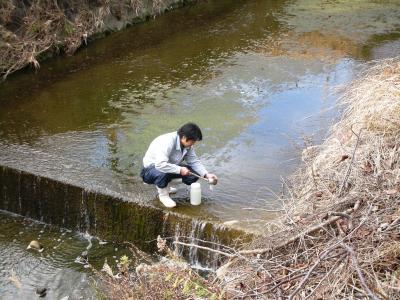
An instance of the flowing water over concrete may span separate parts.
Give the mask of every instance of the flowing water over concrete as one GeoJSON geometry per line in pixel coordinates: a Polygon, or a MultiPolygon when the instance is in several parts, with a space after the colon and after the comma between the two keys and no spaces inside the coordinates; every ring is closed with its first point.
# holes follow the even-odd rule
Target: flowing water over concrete
{"type": "MultiPolygon", "coordinates": [[[[69,162],[39,151],[21,151],[21,147],[8,146],[4,148],[0,146],[1,159],[0,174],[0,209],[20,214],[40,221],[91,234],[108,240],[121,242],[128,241],[133,242],[143,250],[151,252],[156,250],[156,240],[158,235],[168,238],[173,238],[177,236],[200,239],[226,245],[230,244],[241,235],[246,236],[244,232],[229,228],[213,221],[205,216],[200,219],[190,217],[184,214],[164,210],[142,199],[150,199],[144,192],[140,193],[142,200],[138,197],[138,190],[134,189],[135,185],[129,190],[121,188],[124,179],[96,168],[73,164],[65,165],[69,162]],[[73,169],[75,173],[62,172],[66,168],[73,169]],[[199,233],[197,228],[203,228],[199,233]],[[26,164],[29,160],[33,164],[26,164]]],[[[189,253],[194,264],[200,257],[189,253]]],[[[179,204],[183,206],[188,206],[184,199],[179,204]]],[[[202,262],[210,265],[215,258],[211,260],[202,262]]],[[[247,240],[252,235],[247,235],[247,240]]]]}
{"type": "MultiPolygon", "coordinates": [[[[205,222],[191,224],[191,217],[198,217],[212,222],[238,220],[237,227],[260,231],[266,220],[275,216],[267,210],[281,208],[275,194],[281,190],[281,178],[290,174],[299,163],[300,152],[305,140],[320,141],[337,112],[333,107],[336,95],[332,95],[332,88],[349,81],[365,61],[398,55],[400,46],[400,1],[320,1],[316,0],[268,1],[221,0],[204,2],[178,10],[95,42],[72,57],[55,59],[45,62],[38,73],[20,73],[0,85],[0,163],[10,169],[2,169],[2,174],[23,172],[25,178],[32,174],[31,183],[39,184],[41,174],[50,187],[44,195],[43,204],[51,193],[51,187],[64,183],[71,186],[63,197],[80,194],[73,200],[79,220],[68,220],[66,212],[55,215],[38,211],[41,206],[14,203],[13,211],[24,213],[22,207],[40,219],[55,223],[69,222],[79,230],[87,229],[114,239],[152,239],[165,226],[162,220],[166,214],[154,198],[154,190],[141,184],[137,177],[144,152],[153,138],[162,133],[172,131],[187,120],[197,122],[203,130],[204,140],[198,144],[197,152],[209,170],[219,175],[221,180],[213,193],[203,186],[204,202],[201,207],[192,207],[186,203],[187,193],[185,189],[179,192],[180,205],[174,211],[186,221],[171,222],[169,234],[181,231],[194,240],[205,231],[213,232],[205,222]],[[143,228],[131,221],[125,226],[121,225],[134,210],[145,218],[154,215],[158,221],[144,234],[128,228],[143,228]],[[97,202],[104,206],[102,218],[96,220],[81,204],[97,202]],[[119,198],[122,202],[110,204],[107,197],[119,198]],[[128,204],[133,201],[143,205],[136,209],[128,204]],[[146,206],[154,209],[146,214],[146,206]]],[[[195,262],[197,255],[192,252],[187,254],[195,262]]]]}

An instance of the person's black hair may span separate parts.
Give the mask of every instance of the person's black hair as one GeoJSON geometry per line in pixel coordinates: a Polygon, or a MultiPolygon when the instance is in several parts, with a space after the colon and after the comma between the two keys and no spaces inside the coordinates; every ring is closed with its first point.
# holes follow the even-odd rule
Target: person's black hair
{"type": "Polygon", "coordinates": [[[202,133],[199,127],[194,123],[187,123],[180,127],[177,132],[179,136],[181,139],[184,135],[188,140],[198,141],[201,141],[202,139],[202,133]]]}

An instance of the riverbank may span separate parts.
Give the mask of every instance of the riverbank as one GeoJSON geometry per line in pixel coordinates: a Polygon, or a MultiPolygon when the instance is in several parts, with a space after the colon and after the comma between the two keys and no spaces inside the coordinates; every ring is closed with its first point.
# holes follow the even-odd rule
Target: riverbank
{"type": "Polygon", "coordinates": [[[231,295],[246,297],[302,299],[347,299],[352,298],[399,299],[400,239],[398,232],[400,217],[400,138],[400,57],[371,63],[358,78],[345,88],[338,104],[342,109],[342,119],[332,127],[330,135],[322,145],[305,148],[302,157],[304,166],[291,178],[284,201],[286,215],[278,222],[271,223],[274,233],[259,240],[246,253],[256,255],[251,257],[241,255],[230,261],[228,270],[220,279],[220,285],[231,295]]]}
{"type": "Polygon", "coordinates": [[[58,1],[41,1],[35,0],[25,2],[10,0],[0,2],[0,74],[4,79],[9,75],[25,67],[29,66],[36,69],[40,67],[40,61],[48,57],[58,54],[71,55],[78,49],[92,40],[114,31],[120,30],[129,25],[141,22],[169,10],[193,1],[189,0],[133,0],[117,1],[113,0],[85,1],[62,0],[58,1]]]}
{"type": "MultiPolygon", "coordinates": [[[[303,151],[303,167],[286,182],[286,196],[282,198],[286,214],[269,224],[270,232],[252,243],[239,249],[216,248],[212,245],[204,245],[202,250],[215,251],[226,257],[225,264],[217,270],[216,274],[202,283],[201,290],[207,290],[208,296],[213,298],[302,299],[347,299],[352,298],[399,299],[400,239],[398,232],[400,219],[400,57],[369,64],[359,77],[346,87],[338,103],[342,110],[342,118],[332,127],[330,135],[321,145],[309,147],[303,151]]],[[[169,292],[173,300],[175,295],[197,296],[191,275],[184,281],[182,273],[193,274],[189,268],[163,267],[158,264],[143,274],[142,268],[134,274],[132,284],[136,291],[149,292],[148,282],[159,283],[156,290],[169,292]],[[147,278],[158,279],[152,281],[147,278]]],[[[112,285],[121,291],[118,280],[112,280],[112,285]]],[[[122,290],[129,291],[129,284],[125,281],[122,290]]],[[[146,293],[147,299],[153,299],[152,295],[146,293]]],[[[137,295],[129,292],[129,297],[137,295]]],[[[156,291],[154,299],[158,297],[156,291]]]]}

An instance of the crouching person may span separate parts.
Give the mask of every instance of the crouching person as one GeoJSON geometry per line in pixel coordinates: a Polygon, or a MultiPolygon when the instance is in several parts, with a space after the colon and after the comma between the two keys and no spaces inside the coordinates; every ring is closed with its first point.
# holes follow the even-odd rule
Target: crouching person
{"type": "Polygon", "coordinates": [[[196,155],[193,147],[196,142],[202,140],[202,133],[199,127],[193,123],[187,123],[181,127],[178,131],[164,134],[154,139],[151,143],[143,159],[143,166],[140,175],[145,183],[150,184],[155,184],[158,192],[159,199],[163,205],[170,208],[176,206],[176,203],[170,198],[169,194],[176,192],[176,189],[169,186],[171,180],[177,178],[182,178],[182,182],[189,185],[197,181],[199,178],[189,173],[195,173],[210,180],[218,180],[217,176],[207,171],[196,155]]]}

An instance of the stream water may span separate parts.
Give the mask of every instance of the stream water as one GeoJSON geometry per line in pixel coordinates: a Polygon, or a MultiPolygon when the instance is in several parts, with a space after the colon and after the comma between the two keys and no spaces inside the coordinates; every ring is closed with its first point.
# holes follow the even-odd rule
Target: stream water
{"type": "MultiPolygon", "coordinates": [[[[195,121],[203,130],[204,140],[196,145],[198,153],[208,170],[220,176],[220,182],[213,192],[203,185],[204,202],[200,209],[187,206],[178,207],[176,211],[197,216],[207,215],[222,221],[239,220],[238,226],[258,231],[265,220],[274,216],[268,209],[279,209],[280,205],[274,193],[280,193],[282,178],[289,175],[299,163],[304,140],[318,142],[326,135],[329,126],[337,115],[334,101],[338,95],[333,93],[333,88],[350,81],[365,62],[398,55],[400,47],[400,1],[349,0],[326,1],[312,0],[272,1],[264,0],[220,0],[203,2],[177,10],[92,43],[72,57],[60,57],[43,62],[38,72],[19,73],[0,85],[0,143],[21,145],[68,160],[104,169],[123,177],[137,176],[141,166],[141,159],[149,144],[157,135],[175,130],[186,121],[195,121]]],[[[186,197],[186,191],[182,189],[179,196],[186,197]]],[[[14,245],[9,240],[7,248],[14,245]]]]}
{"type": "Polygon", "coordinates": [[[0,253],[1,257],[0,264],[0,293],[1,299],[35,299],[39,297],[36,293],[37,288],[46,288],[46,299],[70,300],[75,299],[98,299],[100,294],[90,273],[88,261],[95,269],[100,270],[106,258],[110,266],[115,270],[120,257],[124,255],[132,255],[126,246],[105,242],[86,234],[81,234],[14,215],[0,211],[0,253]],[[27,247],[32,240],[38,240],[44,247],[44,251],[27,250],[27,247]]]}

